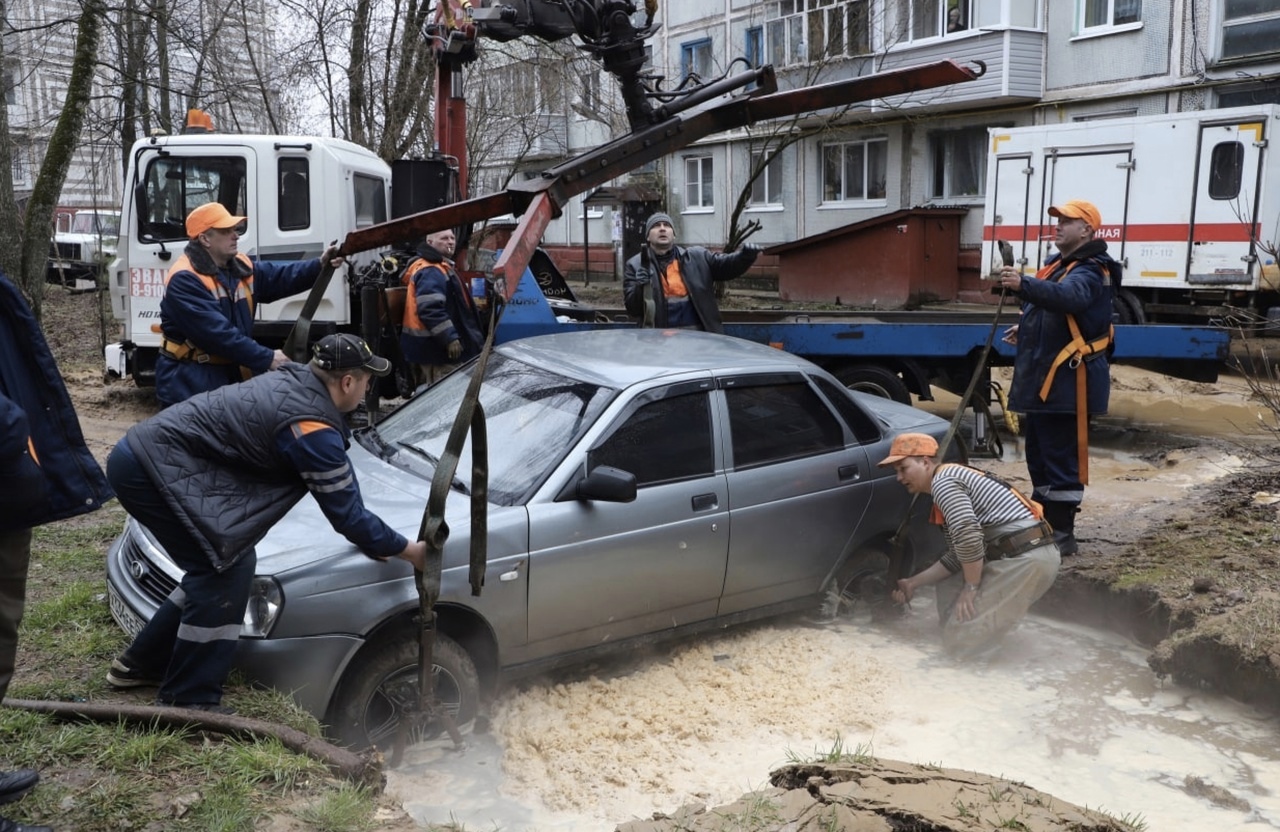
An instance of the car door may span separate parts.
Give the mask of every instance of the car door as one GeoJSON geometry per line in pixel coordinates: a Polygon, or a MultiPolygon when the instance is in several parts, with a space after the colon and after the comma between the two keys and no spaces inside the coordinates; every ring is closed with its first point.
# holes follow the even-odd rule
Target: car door
{"type": "Polygon", "coordinates": [[[718,612],[725,615],[815,593],[839,561],[870,503],[874,477],[868,455],[854,432],[801,372],[738,376],[719,379],[727,423],[730,454],[726,464],[733,532],[724,595],[718,612]]]}
{"type": "Polygon", "coordinates": [[[711,379],[653,388],[634,398],[586,452],[574,478],[603,464],[631,472],[637,479],[637,498],[630,503],[586,502],[566,494],[553,502],[530,505],[529,658],[591,646],[714,617],[724,578],[729,541],[727,488],[715,442],[716,426],[710,399],[711,379]]]}

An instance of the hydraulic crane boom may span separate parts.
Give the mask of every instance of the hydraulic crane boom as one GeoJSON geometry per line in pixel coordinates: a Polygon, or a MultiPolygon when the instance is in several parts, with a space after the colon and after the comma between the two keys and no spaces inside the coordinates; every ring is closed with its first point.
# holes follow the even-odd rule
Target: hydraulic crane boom
{"type": "MultiPolygon", "coordinates": [[[[550,220],[559,215],[570,198],[710,135],[754,123],[969,81],[979,77],[986,67],[971,69],[947,60],[777,93],[772,68],[768,66],[729,78],[706,96],[756,83],[758,88],[742,96],[712,99],[683,112],[678,106],[654,110],[663,117],[660,121],[580,155],[543,173],[542,178],[514,185],[503,192],[467,200],[404,217],[347,234],[340,248],[343,255],[380,248],[444,229],[464,226],[508,213],[521,215],[517,229],[494,269],[495,287],[509,298],[550,220]]],[[[683,106],[698,105],[698,99],[683,106]]]]}

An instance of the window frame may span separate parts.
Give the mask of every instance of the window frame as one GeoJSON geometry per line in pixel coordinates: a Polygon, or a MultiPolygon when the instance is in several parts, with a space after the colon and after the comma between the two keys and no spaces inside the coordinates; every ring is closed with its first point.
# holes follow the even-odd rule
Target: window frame
{"type": "MultiPolygon", "coordinates": [[[[604,434],[586,451],[585,470],[589,473],[603,464],[618,467],[636,476],[637,489],[703,479],[717,475],[719,471],[716,450],[718,440],[714,410],[709,381],[679,384],[648,391],[636,397],[612,423],[604,434]],[[708,465],[705,470],[659,479],[646,479],[648,472],[633,470],[618,464],[624,460],[605,457],[604,449],[628,427],[636,416],[649,408],[689,402],[698,396],[706,417],[706,448],[708,465]]],[[[664,452],[670,456],[675,445],[661,442],[647,444],[640,450],[652,460],[658,460],[664,452]]],[[[695,434],[692,423],[685,414],[677,420],[682,427],[678,433],[679,439],[686,440],[695,434]]],[[[684,463],[692,460],[687,448],[676,454],[684,463]]]]}
{"type": "Polygon", "coordinates": [[[888,137],[872,137],[868,138],[819,143],[820,162],[818,167],[821,179],[819,183],[820,206],[876,205],[887,203],[888,162],[888,137]],[[862,196],[850,196],[848,183],[847,150],[854,146],[861,146],[863,151],[862,160],[862,196]],[[837,199],[828,199],[828,173],[827,156],[828,150],[840,148],[841,162],[841,197],[837,199]],[[870,149],[872,145],[878,145],[883,167],[881,171],[883,177],[881,185],[882,193],[875,196],[869,196],[871,177],[871,158],[870,149]]]}
{"type": "Polygon", "coordinates": [[[309,229],[312,223],[312,212],[311,208],[309,159],[304,156],[282,156],[277,162],[277,229],[281,231],[299,231],[309,229]],[[285,183],[293,176],[302,176],[304,202],[301,212],[293,213],[285,204],[285,183]]]}
{"type": "Polygon", "coordinates": [[[847,448],[852,431],[842,417],[804,374],[786,373],[760,377],[736,377],[721,380],[720,384],[724,397],[729,435],[726,445],[732,456],[732,464],[726,467],[735,472],[751,470],[842,451],[847,448]],[[794,435],[795,431],[781,430],[775,425],[778,410],[766,414],[766,419],[754,419],[750,425],[742,420],[749,409],[741,406],[739,402],[754,391],[762,390],[788,393],[798,390],[803,401],[776,396],[755,402],[753,406],[757,409],[780,402],[811,418],[811,431],[817,429],[821,446],[804,448],[792,453],[781,454],[769,448],[782,448],[778,438],[794,435]],[[760,447],[748,446],[752,437],[774,443],[760,447]],[[754,451],[745,462],[743,458],[749,447],[754,451]],[[755,425],[763,425],[765,429],[760,429],[755,425]]]}
{"type": "Polygon", "coordinates": [[[683,160],[685,165],[685,200],[683,213],[710,213],[715,211],[714,164],[714,156],[708,153],[686,155],[683,160]],[[698,168],[697,186],[698,190],[698,199],[697,204],[690,200],[691,189],[693,180],[690,175],[691,167],[695,163],[698,168]],[[703,196],[707,196],[707,201],[703,201],[703,196]]]}
{"type": "Polygon", "coordinates": [[[1083,38],[1137,30],[1143,27],[1142,8],[1142,0],[1076,0],[1075,30],[1078,37],[1083,38]],[[1116,9],[1117,3],[1133,2],[1137,4],[1137,16],[1135,20],[1116,23],[1116,9]],[[1102,3],[1106,5],[1105,22],[1093,24],[1088,24],[1089,7],[1091,3],[1102,3]]]}
{"type": "MultiPolygon", "coordinates": [[[[785,208],[785,204],[782,200],[783,186],[783,160],[781,151],[771,159],[758,177],[750,183],[751,193],[748,199],[748,210],[756,211],[781,210],[785,208]],[[757,187],[763,188],[763,199],[757,199],[757,187]],[[772,191],[776,186],[777,194],[772,191]],[[776,182],[769,182],[776,177],[776,182]]],[[[761,148],[748,151],[748,173],[756,168],[756,158],[772,152],[770,148],[761,148]]]]}
{"type": "Polygon", "coordinates": [[[1261,12],[1231,16],[1229,6],[1233,0],[1218,0],[1215,5],[1219,21],[1218,29],[1221,33],[1217,42],[1218,57],[1220,61],[1231,63],[1245,61],[1253,61],[1263,57],[1280,53],[1280,42],[1274,41],[1276,47],[1263,51],[1242,51],[1231,54],[1227,54],[1228,36],[1232,31],[1240,31],[1259,24],[1280,28],[1280,9],[1270,10],[1261,12]]]}
{"type": "Polygon", "coordinates": [[[984,200],[988,168],[987,152],[988,146],[988,133],[986,127],[962,127],[953,129],[934,131],[929,136],[930,171],[929,200],[984,200]],[[961,137],[966,137],[971,144],[968,150],[977,159],[979,167],[976,178],[976,193],[959,193],[953,189],[955,143],[961,137]],[[942,148],[937,145],[939,141],[947,142],[942,148]],[[943,184],[938,188],[940,177],[943,184]]]}
{"type": "Polygon", "coordinates": [[[872,0],[785,0],[768,4],[764,24],[747,31],[759,30],[761,38],[760,60],[780,68],[801,66],[849,57],[865,56],[873,51],[869,11],[872,0]],[[831,51],[832,33],[838,25],[840,49],[831,51]],[[813,36],[816,25],[821,27],[821,43],[813,36]],[[850,26],[856,20],[860,25],[850,26]],[[860,15],[853,14],[859,8],[860,15]]]}
{"type": "Polygon", "coordinates": [[[703,80],[713,77],[714,69],[714,61],[713,40],[710,36],[680,43],[681,53],[681,81],[688,79],[692,73],[696,72],[696,65],[700,54],[705,54],[708,71],[706,75],[699,73],[698,77],[703,80]]]}

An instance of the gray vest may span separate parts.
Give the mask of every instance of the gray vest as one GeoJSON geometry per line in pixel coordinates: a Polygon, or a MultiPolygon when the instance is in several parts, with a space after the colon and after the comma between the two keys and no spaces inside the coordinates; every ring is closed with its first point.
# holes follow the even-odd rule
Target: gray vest
{"type": "Polygon", "coordinates": [[[259,375],[246,382],[209,391],[172,406],[131,428],[125,439],[178,518],[204,550],[216,570],[223,571],[254,546],[281,517],[306,494],[307,488],[295,468],[276,448],[277,431],[291,423],[307,420],[323,422],[338,429],[347,443],[346,427],[323,382],[306,365],[288,364],[278,370],[259,375]]]}

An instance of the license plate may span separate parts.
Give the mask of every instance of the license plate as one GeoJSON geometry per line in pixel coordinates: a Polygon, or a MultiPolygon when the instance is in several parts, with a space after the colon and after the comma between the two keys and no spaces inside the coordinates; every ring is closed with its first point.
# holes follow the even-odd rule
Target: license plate
{"type": "Polygon", "coordinates": [[[132,639],[144,628],[145,622],[129,608],[119,596],[114,587],[108,585],[108,595],[110,611],[114,620],[132,639]]]}

